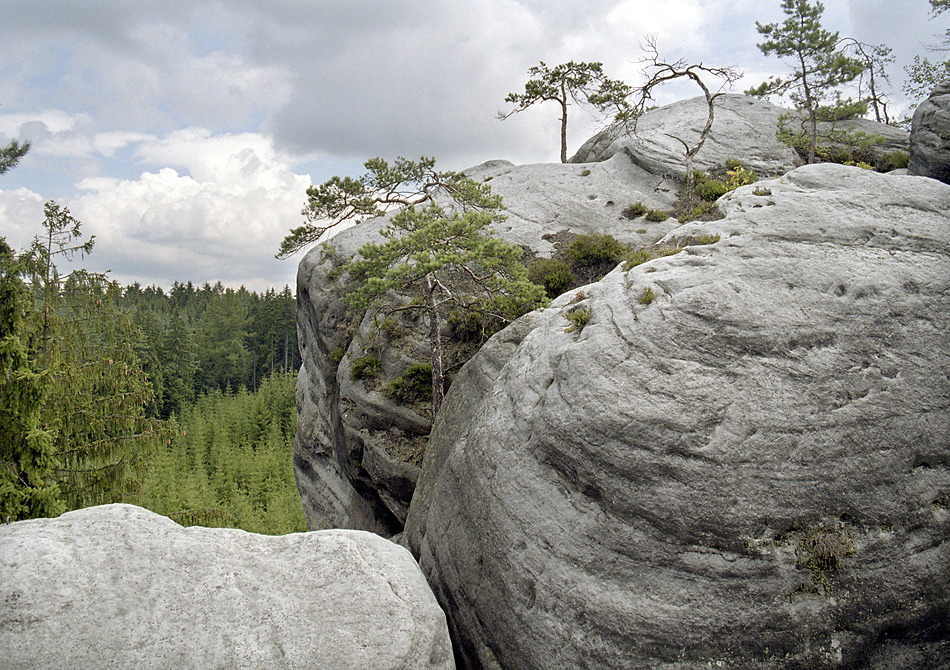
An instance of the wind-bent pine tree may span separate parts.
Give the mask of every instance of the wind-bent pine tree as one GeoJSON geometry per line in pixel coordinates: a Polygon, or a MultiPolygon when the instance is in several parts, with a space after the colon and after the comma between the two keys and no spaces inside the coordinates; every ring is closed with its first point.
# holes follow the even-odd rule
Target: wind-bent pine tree
{"type": "Polygon", "coordinates": [[[715,101],[729,87],[743,75],[734,67],[709,67],[702,64],[688,64],[684,58],[673,62],[667,62],[660,57],[656,43],[656,37],[651,35],[646,37],[647,64],[646,73],[648,77],[647,82],[637,89],[639,93],[639,99],[634,108],[636,114],[640,114],[645,110],[654,90],[665,83],[678,79],[687,78],[694,82],[702,89],[707,105],[707,118],[699,137],[692,145],[680,137],[669,135],[684,145],[687,182],[686,198],[689,203],[693,203],[695,192],[695,174],[693,170],[693,160],[701,149],[711,131],[715,118],[715,101]],[[710,77],[722,81],[714,93],[703,77],[710,77]]]}
{"type": "MultiPolygon", "coordinates": [[[[520,263],[521,248],[507,243],[491,234],[491,226],[502,220],[499,200],[497,206],[486,206],[480,211],[454,211],[434,203],[422,208],[411,206],[395,215],[387,228],[382,231],[384,242],[367,244],[360,248],[359,257],[345,266],[358,287],[346,296],[347,302],[361,308],[368,308],[391,299],[393,293],[422,297],[422,304],[388,305],[390,312],[412,309],[424,310],[429,320],[429,333],[433,418],[439,413],[444,395],[444,375],[442,335],[446,305],[464,311],[493,316],[506,322],[545,303],[544,288],[528,280],[526,268],[520,263]]],[[[472,189],[482,189],[481,185],[471,182],[472,189]]]]}
{"type": "Polygon", "coordinates": [[[563,164],[567,162],[567,143],[568,109],[571,103],[589,105],[609,116],[623,115],[629,111],[627,99],[634,90],[622,81],[610,79],[604,74],[602,62],[577,62],[571,61],[551,68],[543,62],[528,69],[529,80],[523,93],[509,93],[504,101],[516,104],[516,108],[508,112],[499,112],[498,118],[503,120],[530,107],[536,103],[550,101],[555,102],[561,107],[560,124],[560,159],[563,164]]]}
{"type": "Polygon", "coordinates": [[[479,209],[480,192],[471,188],[464,176],[450,171],[436,171],[434,158],[424,157],[414,161],[399,157],[391,164],[378,156],[365,162],[366,173],[357,178],[335,176],[321,185],[308,187],[307,192],[308,201],[302,212],[306,223],[290,231],[281,244],[277,258],[287,258],[316,242],[326,233],[337,226],[347,222],[355,224],[383,215],[389,210],[433,202],[438,195],[450,198],[465,207],[479,209]]]}
{"type": "Polygon", "coordinates": [[[815,162],[818,132],[817,128],[818,114],[822,101],[836,96],[838,87],[856,79],[864,71],[864,64],[859,60],[848,56],[842,49],[838,32],[825,31],[820,22],[825,7],[819,0],[813,4],[808,0],[783,0],[782,8],[787,18],[783,23],[762,24],[756,21],[757,31],[767,39],[757,45],[763,54],[777,56],[788,61],[792,68],[792,75],[785,79],[773,78],[746,92],[751,95],[762,96],[789,94],[796,107],[804,112],[807,118],[808,162],[815,162]]]}
{"type": "Polygon", "coordinates": [[[379,157],[366,161],[367,172],[359,178],[334,177],[322,185],[308,188],[307,223],[291,231],[282,244],[278,257],[284,258],[316,241],[327,231],[345,222],[358,223],[400,208],[381,233],[385,242],[365,244],[344,268],[357,286],[344,297],[347,302],[359,308],[384,308],[391,312],[420,309],[428,315],[433,395],[433,416],[438,413],[445,392],[441,333],[444,322],[444,310],[450,304],[461,310],[490,315],[507,322],[544,302],[544,289],[529,280],[524,266],[518,261],[523,251],[492,235],[491,227],[504,219],[501,197],[492,193],[488,184],[476,182],[460,173],[436,170],[434,158],[421,157],[417,162],[400,157],[391,164],[379,157]],[[422,303],[386,304],[393,291],[422,298],[422,303]]]}

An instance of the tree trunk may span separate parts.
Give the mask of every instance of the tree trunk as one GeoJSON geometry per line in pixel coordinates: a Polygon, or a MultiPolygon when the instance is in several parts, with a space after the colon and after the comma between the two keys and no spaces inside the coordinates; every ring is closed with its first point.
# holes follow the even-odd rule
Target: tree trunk
{"type": "Polygon", "coordinates": [[[431,350],[430,358],[432,371],[432,401],[433,421],[439,412],[444,398],[444,386],[443,357],[441,335],[441,321],[435,297],[435,283],[431,275],[426,275],[426,294],[430,327],[429,335],[431,350]]]}
{"type": "Polygon", "coordinates": [[[560,159],[562,163],[567,163],[567,132],[568,114],[567,93],[564,82],[561,83],[561,96],[560,102],[562,109],[560,136],[560,159]]]}

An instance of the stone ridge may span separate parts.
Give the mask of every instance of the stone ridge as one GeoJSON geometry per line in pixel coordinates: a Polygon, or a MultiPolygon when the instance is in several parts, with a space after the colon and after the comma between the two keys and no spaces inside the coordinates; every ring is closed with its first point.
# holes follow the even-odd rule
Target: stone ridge
{"type": "MultiPolygon", "coordinates": [[[[800,165],[801,161],[793,149],[777,140],[776,135],[780,116],[791,111],[757,98],[734,94],[726,94],[717,99],[715,120],[709,136],[694,160],[694,169],[708,171],[721,168],[728,159],[740,160],[744,166],[765,175],[781,174],[800,165]]],[[[699,96],[649,111],[638,120],[635,134],[627,133],[623,127],[614,126],[599,133],[586,142],[569,161],[580,163],[603,161],[623,152],[650,174],[682,177],[685,173],[682,145],[674,136],[695,144],[708,116],[705,97],[699,96]]],[[[875,147],[875,151],[885,153],[908,150],[908,132],[864,118],[839,122],[839,126],[873,135],[883,136],[885,142],[875,147]]],[[[818,132],[828,132],[829,123],[821,123],[818,132]]]]}

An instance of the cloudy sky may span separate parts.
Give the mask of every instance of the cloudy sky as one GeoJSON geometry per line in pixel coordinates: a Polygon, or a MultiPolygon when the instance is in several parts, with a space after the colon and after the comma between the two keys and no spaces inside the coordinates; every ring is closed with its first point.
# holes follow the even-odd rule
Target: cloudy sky
{"type": "MultiPolygon", "coordinates": [[[[0,177],[0,234],[22,249],[40,229],[43,202],[52,199],[68,207],[98,243],[84,267],[110,271],[117,281],[170,286],[173,280],[222,283],[256,289],[293,283],[298,258],[278,262],[273,256],[287,231],[300,223],[306,187],[335,175],[359,175],[367,157],[436,156],[440,168],[460,170],[496,157],[523,164],[558,160],[557,106],[540,105],[503,122],[496,119],[507,93],[522,90],[528,68],[542,60],[551,65],[569,60],[602,61],[609,76],[635,84],[642,81],[639,44],[646,34],[656,34],[661,55],[714,65],[736,65],[746,73],[736,92],[787,71],[782,63],[759,54],[755,24],[782,20],[780,0],[233,0],[0,0],[0,144],[27,139],[34,146],[18,167],[0,177]]],[[[893,108],[909,109],[900,92],[904,66],[947,29],[948,15],[931,20],[928,0],[825,0],[824,26],[869,43],[890,45],[898,61],[891,70],[893,108]]],[[[569,154],[598,128],[600,121],[575,108],[570,119],[569,154]]],[[[685,86],[662,92],[661,104],[697,94],[685,86]]]]}

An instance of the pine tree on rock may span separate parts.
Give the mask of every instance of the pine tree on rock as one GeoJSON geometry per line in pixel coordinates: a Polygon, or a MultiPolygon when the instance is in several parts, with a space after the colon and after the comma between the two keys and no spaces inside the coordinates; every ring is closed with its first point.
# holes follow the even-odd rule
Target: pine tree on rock
{"type": "Polygon", "coordinates": [[[530,107],[536,103],[549,101],[558,103],[561,109],[560,120],[560,159],[563,164],[567,162],[567,143],[568,109],[571,103],[588,105],[609,116],[622,116],[630,111],[626,101],[633,89],[621,81],[607,78],[600,62],[570,62],[551,68],[543,62],[528,69],[529,78],[523,93],[510,93],[504,101],[516,104],[516,108],[506,113],[499,112],[498,118],[503,120],[530,107]]]}
{"type": "Polygon", "coordinates": [[[819,0],[813,4],[808,0],[783,0],[782,8],[787,18],[783,23],[760,24],[756,21],[757,31],[767,39],[758,45],[763,54],[787,59],[792,68],[792,75],[785,79],[773,78],[748,91],[749,95],[764,96],[789,94],[793,102],[806,116],[807,155],[809,164],[815,162],[818,135],[817,124],[821,103],[832,98],[840,105],[847,105],[850,101],[840,101],[839,86],[853,81],[864,71],[864,64],[858,59],[850,57],[842,50],[838,32],[825,31],[820,22],[825,7],[819,0]]]}

